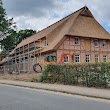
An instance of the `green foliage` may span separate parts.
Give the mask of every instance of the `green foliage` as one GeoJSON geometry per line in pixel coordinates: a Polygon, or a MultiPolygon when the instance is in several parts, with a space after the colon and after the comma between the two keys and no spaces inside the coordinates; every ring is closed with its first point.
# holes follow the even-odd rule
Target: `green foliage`
{"type": "Polygon", "coordinates": [[[21,30],[17,33],[16,40],[16,46],[23,40],[36,33],[37,32],[31,29],[24,29],[26,30],[21,30]]]}
{"type": "Polygon", "coordinates": [[[13,32],[13,28],[14,30],[15,28],[16,27],[14,21],[13,23],[13,18],[9,19],[8,20],[7,15],[4,8],[3,7],[2,0],[0,0],[0,42],[1,48],[4,54],[5,52],[6,54],[6,49],[8,52],[11,48],[12,50],[14,46],[13,40],[14,42],[13,34],[12,36],[13,32]]]}
{"type": "Polygon", "coordinates": [[[0,41],[4,39],[5,38],[10,35],[10,30],[13,28],[15,28],[15,23],[13,23],[13,18],[9,19],[8,20],[7,15],[4,8],[3,7],[2,0],[0,0],[0,41]]]}
{"type": "Polygon", "coordinates": [[[45,69],[43,73],[42,80],[41,80],[42,82],[53,83],[58,83],[70,85],[82,85],[90,87],[107,87],[107,85],[110,80],[110,63],[99,63],[95,64],[86,64],[70,65],[48,65],[45,69]]]}
{"type": "Polygon", "coordinates": [[[3,7],[2,0],[0,0],[0,43],[2,51],[2,52],[6,57],[6,53],[8,53],[14,49],[21,41],[30,36],[36,33],[36,31],[30,29],[22,30],[21,30],[18,32],[15,31],[16,27],[15,23],[13,22],[13,18],[9,19],[8,20],[7,15],[5,9],[3,7]]]}
{"type": "Polygon", "coordinates": [[[6,53],[9,53],[9,51],[12,51],[21,41],[30,36],[36,33],[36,31],[32,30],[27,30],[29,29],[23,30],[18,31],[20,32],[16,32],[16,31],[12,29],[11,28],[10,33],[7,37],[0,41],[1,45],[1,48],[3,52],[2,52],[6,57],[6,53]]]}
{"type": "Polygon", "coordinates": [[[15,48],[16,44],[15,46],[16,36],[17,34],[15,30],[14,32],[13,28],[10,32],[10,35],[6,37],[6,38],[1,41],[0,40],[1,44],[1,48],[3,52],[2,52],[5,56],[7,51],[8,52],[15,48]]]}
{"type": "Polygon", "coordinates": [[[33,78],[29,81],[32,82],[38,82],[36,78],[33,78]]]}

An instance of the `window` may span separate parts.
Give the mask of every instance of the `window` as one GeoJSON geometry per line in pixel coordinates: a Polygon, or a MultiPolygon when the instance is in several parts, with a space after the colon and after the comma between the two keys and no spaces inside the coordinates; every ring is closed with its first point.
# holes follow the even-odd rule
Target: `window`
{"type": "Polygon", "coordinates": [[[90,55],[86,55],[86,62],[89,63],[90,61],[90,55]]]}
{"type": "Polygon", "coordinates": [[[56,62],[57,61],[56,56],[50,55],[44,57],[44,61],[51,62],[56,62]]]}
{"type": "Polygon", "coordinates": [[[70,57],[66,56],[64,58],[64,63],[69,63],[69,58],[70,57]]]}
{"type": "Polygon", "coordinates": [[[97,47],[99,46],[98,41],[96,38],[94,41],[94,46],[97,47]]]}
{"type": "Polygon", "coordinates": [[[80,55],[76,55],[74,56],[75,58],[75,63],[80,63],[80,55]]]}
{"type": "Polygon", "coordinates": [[[48,44],[46,39],[44,42],[44,46],[47,46],[48,44]]]}
{"type": "Polygon", "coordinates": [[[107,62],[107,56],[105,54],[103,57],[103,62],[107,62]]]}
{"type": "Polygon", "coordinates": [[[105,47],[107,46],[106,40],[103,40],[102,42],[102,46],[105,47]]]}
{"type": "Polygon", "coordinates": [[[79,38],[75,38],[75,45],[80,45],[80,39],[79,38]]]}
{"type": "Polygon", "coordinates": [[[96,63],[99,62],[99,56],[97,55],[95,55],[95,61],[96,63]]]}

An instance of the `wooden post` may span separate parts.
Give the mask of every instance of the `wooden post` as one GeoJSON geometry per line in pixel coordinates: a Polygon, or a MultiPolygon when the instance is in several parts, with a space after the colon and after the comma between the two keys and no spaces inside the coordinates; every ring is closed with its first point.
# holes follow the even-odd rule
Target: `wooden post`
{"type": "Polygon", "coordinates": [[[27,61],[28,65],[28,72],[30,72],[30,64],[29,61],[30,63],[30,59],[29,48],[29,43],[28,45],[28,63],[27,61]]]}

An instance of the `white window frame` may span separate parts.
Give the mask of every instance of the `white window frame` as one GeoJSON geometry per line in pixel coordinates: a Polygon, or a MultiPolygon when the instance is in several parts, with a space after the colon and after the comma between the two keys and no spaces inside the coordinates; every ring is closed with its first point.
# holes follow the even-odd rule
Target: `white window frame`
{"type": "Polygon", "coordinates": [[[79,54],[75,54],[74,57],[74,63],[80,63],[80,56],[79,54]],[[76,60],[76,58],[79,58],[79,59],[76,60]]]}
{"type": "Polygon", "coordinates": [[[47,40],[44,40],[44,47],[46,47],[48,45],[47,40]]]}
{"type": "Polygon", "coordinates": [[[107,55],[103,55],[103,62],[107,62],[107,55]],[[105,59],[106,59],[106,60],[105,59]],[[105,60],[105,61],[104,61],[105,60]]]}
{"type": "Polygon", "coordinates": [[[76,45],[80,45],[80,38],[76,37],[74,39],[74,44],[76,45]],[[76,42],[76,40],[77,40],[77,41],[76,42]]]}
{"type": "Polygon", "coordinates": [[[94,45],[95,47],[99,47],[99,40],[98,39],[94,39],[94,45]],[[95,44],[95,42],[97,43],[95,44]],[[97,45],[96,44],[97,44],[97,45]]]}
{"type": "Polygon", "coordinates": [[[102,47],[107,47],[107,42],[108,41],[104,40],[102,42],[102,47]],[[105,46],[104,44],[105,42],[105,46]]]}
{"type": "Polygon", "coordinates": [[[86,54],[85,62],[88,63],[90,63],[90,54],[86,54]]]}
{"type": "Polygon", "coordinates": [[[98,63],[99,61],[99,55],[96,54],[95,57],[95,63],[98,63]]]}

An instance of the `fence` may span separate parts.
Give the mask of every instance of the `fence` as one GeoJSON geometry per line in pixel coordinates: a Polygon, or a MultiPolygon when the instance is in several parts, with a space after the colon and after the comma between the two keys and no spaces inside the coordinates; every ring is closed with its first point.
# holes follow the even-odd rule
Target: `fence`
{"type": "Polygon", "coordinates": [[[1,67],[3,68],[0,70],[4,72],[2,73],[11,73],[9,74],[14,73],[27,73],[28,71],[28,73],[33,71],[33,62],[32,61],[28,62],[29,61],[25,61],[23,62],[17,63],[7,64],[1,67]]]}

